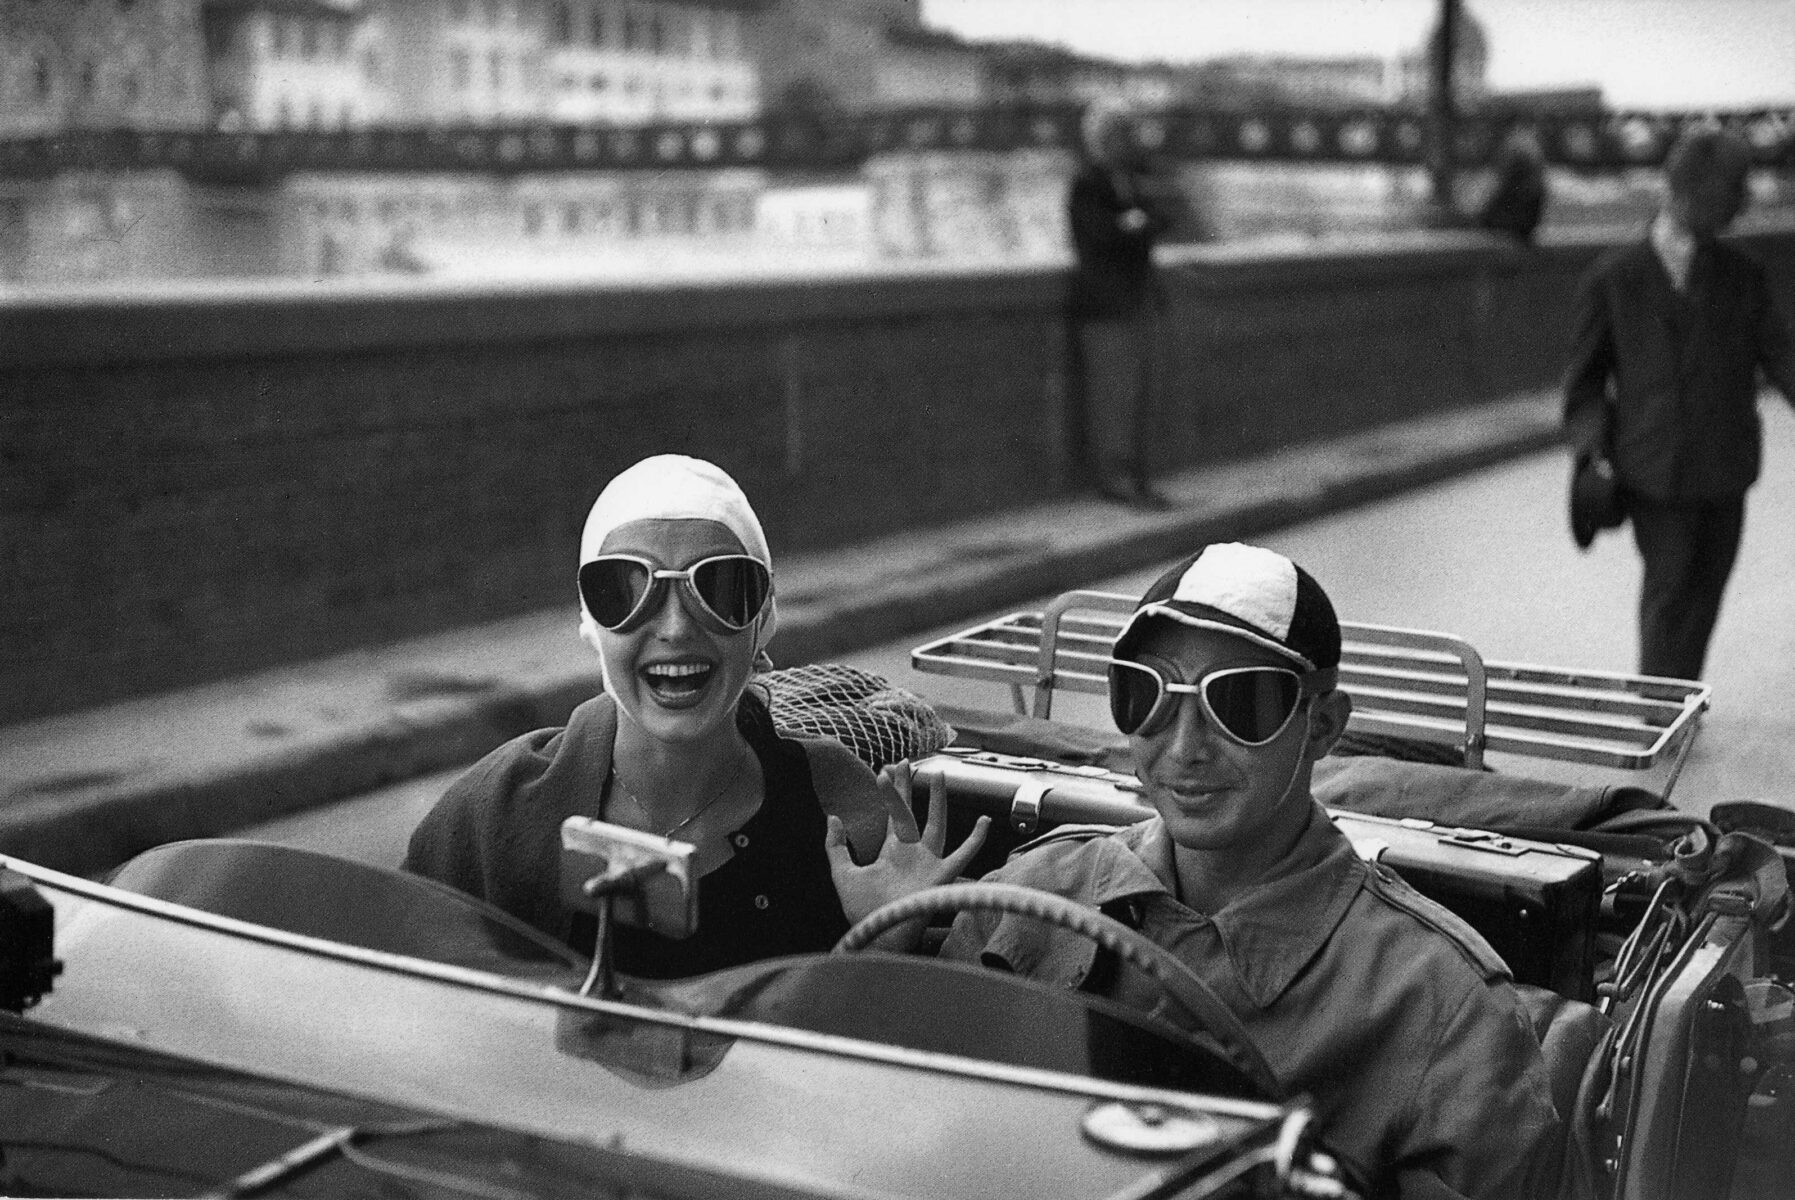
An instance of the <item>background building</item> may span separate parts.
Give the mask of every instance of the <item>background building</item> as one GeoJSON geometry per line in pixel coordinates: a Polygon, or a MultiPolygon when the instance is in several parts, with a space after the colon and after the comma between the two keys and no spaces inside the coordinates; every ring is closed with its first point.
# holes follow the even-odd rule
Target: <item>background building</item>
{"type": "Polygon", "coordinates": [[[0,136],[24,136],[90,128],[192,128],[204,123],[208,83],[197,0],[0,0],[0,136]]]}
{"type": "Polygon", "coordinates": [[[371,19],[362,0],[204,0],[203,22],[210,81],[210,120],[219,129],[353,128],[378,124],[393,117],[389,80],[391,57],[380,18],[371,19]]]}
{"type": "Polygon", "coordinates": [[[773,110],[818,113],[857,113],[920,105],[977,105],[989,98],[984,75],[985,51],[950,35],[931,30],[922,25],[919,0],[774,0],[753,24],[751,53],[759,69],[766,107],[773,110]]]}
{"type": "Polygon", "coordinates": [[[749,53],[748,25],[755,15],[756,5],[721,3],[642,3],[635,0],[555,0],[547,6],[547,42],[551,116],[560,121],[738,120],[753,117],[760,109],[760,77],[749,53]]]}

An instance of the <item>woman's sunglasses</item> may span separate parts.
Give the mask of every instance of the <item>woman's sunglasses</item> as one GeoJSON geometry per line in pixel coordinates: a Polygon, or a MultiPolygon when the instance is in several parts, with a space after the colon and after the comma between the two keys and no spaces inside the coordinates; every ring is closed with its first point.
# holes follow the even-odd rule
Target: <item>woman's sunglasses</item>
{"type": "Polygon", "coordinates": [[[628,632],[661,608],[668,588],[677,580],[696,605],[687,605],[690,612],[715,632],[728,634],[745,630],[760,615],[772,592],[771,573],[763,563],[749,555],[729,554],[703,559],[682,570],[663,569],[650,560],[623,554],[604,554],[586,563],[579,569],[579,589],[588,612],[601,627],[616,632],[628,632]]]}
{"type": "Polygon", "coordinates": [[[1123,734],[1149,736],[1164,728],[1175,714],[1180,696],[1195,696],[1209,722],[1226,737],[1245,747],[1261,747],[1278,737],[1291,722],[1304,696],[1313,692],[1307,676],[1293,669],[1269,665],[1226,668],[1208,672],[1194,684],[1172,680],[1147,664],[1112,658],[1108,664],[1110,709],[1116,725],[1123,734]]]}

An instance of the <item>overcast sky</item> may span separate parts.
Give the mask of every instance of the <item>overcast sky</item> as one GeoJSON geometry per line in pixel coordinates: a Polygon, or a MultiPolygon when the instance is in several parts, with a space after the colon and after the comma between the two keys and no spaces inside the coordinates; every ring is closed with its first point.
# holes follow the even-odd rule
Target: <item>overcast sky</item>
{"type": "MultiPolygon", "coordinates": [[[[1795,103],[1795,0],[1468,0],[1468,6],[1490,35],[1490,83],[1501,89],[1598,83],[1612,106],[1650,108],[1723,107],[1795,103]]],[[[1116,58],[1186,61],[1245,51],[1322,55],[1397,52],[1418,44],[1434,21],[1438,0],[922,0],[926,22],[975,38],[1030,37],[1116,58]]]]}

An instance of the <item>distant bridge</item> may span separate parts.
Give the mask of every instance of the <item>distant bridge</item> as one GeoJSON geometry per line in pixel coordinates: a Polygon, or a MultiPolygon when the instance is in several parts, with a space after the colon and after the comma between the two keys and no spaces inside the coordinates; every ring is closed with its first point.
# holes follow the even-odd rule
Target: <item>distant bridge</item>
{"type": "MultiPolygon", "coordinates": [[[[790,171],[840,169],[880,154],[1073,148],[1078,140],[1078,109],[1066,108],[933,109],[825,118],[781,114],[747,122],[663,123],[624,127],[549,123],[254,132],[99,130],[0,140],[0,178],[32,179],[74,171],[174,170],[197,182],[262,185],[299,171],[464,172],[507,174],[584,170],[757,168],[790,171]]],[[[1231,110],[1185,108],[1142,117],[1137,124],[1143,142],[1168,158],[1325,164],[1424,165],[1430,162],[1431,120],[1425,112],[1390,109],[1231,110]]],[[[1453,119],[1453,162],[1463,167],[1485,164],[1509,128],[1524,124],[1536,130],[1548,162],[1594,172],[1656,166],[1682,128],[1717,121],[1745,135],[1760,166],[1795,171],[1795,108],[1732,112],[1606,112],[1590,114],[1472,113],[1453,119]]]]}

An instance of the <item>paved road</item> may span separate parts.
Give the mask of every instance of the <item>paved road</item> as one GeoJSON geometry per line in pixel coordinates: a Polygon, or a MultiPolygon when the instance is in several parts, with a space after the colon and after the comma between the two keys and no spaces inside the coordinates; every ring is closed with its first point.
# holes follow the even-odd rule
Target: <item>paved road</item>
{"type": "MultiPolygon", "coordinates": [[[[1264,537],[1261,541],[1295,558],[1323,582],[1346,619],[1452,632],[1467,639],[1489,659],[1622,671],[1634,669],[1634,615],[1639,567],[1627,534],[1607,534],[1586,554],[1569,540],[1563,508],[1566,466],[1559,454],[1530,457],[1264,537]]],[[[1795,414],[1779,401],[1765,404],[1767,476],[1753,494],[1742,552],[1709,659],[1715,702],[1674,795],[1680,806],[1704,813],[1717,801],[1761,797],[1795,810],[1795,722],[1788,703],[1795,684],[1795,414]]],[[[255,834],[383,862],[397,861],[407,830],[455,775],[450,771],[258,828],[255,834]]],[[[858,653],[849,660],[939,702],[986,707],[1007,705],[1007,693],[990,685],[914,673],[909,665],[909,648],[972,620],[858,653]]],[[[1149,570],[1088,585],[1138,594],[1158,572],[1149,570]]],[[[1088,705],[1063,714],[1095,721],[1099,711],[1088,705]]]]}

